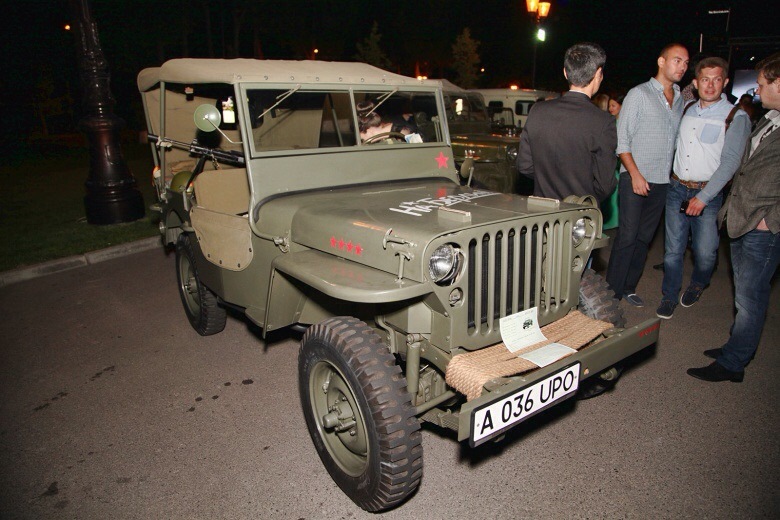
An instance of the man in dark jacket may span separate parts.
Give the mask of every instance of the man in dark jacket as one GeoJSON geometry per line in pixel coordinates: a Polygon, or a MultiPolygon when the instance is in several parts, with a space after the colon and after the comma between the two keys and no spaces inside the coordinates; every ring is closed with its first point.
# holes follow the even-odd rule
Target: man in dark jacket
{"type": "Polygon", "coordinates": [[[617,136],[615,118],[591,104],[591,98],[598,90],[603,80],[603,69],[607,55],[599,45],[592,43],[579,43],[566,50],[563,73],[570,85],[570,90],[559,98],[534,104],[522,133],[517,162],[519,172],[535,181],[534,196],[562,199],[570,195],[593,195],[600,201],[609,196],[617,185],[615,176],[617,136]]]}
{"type": "Polygon", "coordinates": [[[780,263],[780,128],[780,53],[776,53],[758,64],[758,94],[764,107],[769,111],[759,123],[751,135],[728,197],[718,215],[731,240],[731,258],[734,275],[736,314],[729,339],[721,348],[706,350],[703,354],[716,360],[706,367],[688,369],[688,375],[710,382],[728,381],[742,382],[744,369],[755,354],[761,337],[770,300],[771,281],[780,263]]]}

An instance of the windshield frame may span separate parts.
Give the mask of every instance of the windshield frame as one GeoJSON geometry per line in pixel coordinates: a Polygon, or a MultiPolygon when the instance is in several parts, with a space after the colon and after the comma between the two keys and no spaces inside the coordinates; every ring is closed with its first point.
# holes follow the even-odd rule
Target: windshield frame
{"type": "Polygon", "coordinates": [[[436,86],[411,85],[400,87],[396,85],[348,85],[327,83],[319,85],[305,84],[296,89],[294,95],[300,93],[348,93],[352,114],[352,123],[357,131],[358,125],[356,106],[356,92],[363,93],[369,92],[390,97],[393,93],[406,92],[429,94],[434,96],[439,119],[439,127],[441,131],[441,140],[421,143],[400,143],[388,146],[373,146],[362,143],[357,139],[355,143],[337,147],[268,150],[258,149],[253,139],[249,102],[251,90],[276,90],[282,92],[289,92],[296,86],[289,83],[265,83],[247,82],[236,84],[239,99],[242,137],[249,158],[272,157],[298,155],[314,155],[385,149],[389,148],[402,149],[410,147],[437,147],[451,145],[450,137],[445,118],[441,117],[444,112],[444,103],[441,89],[436,86]]]}

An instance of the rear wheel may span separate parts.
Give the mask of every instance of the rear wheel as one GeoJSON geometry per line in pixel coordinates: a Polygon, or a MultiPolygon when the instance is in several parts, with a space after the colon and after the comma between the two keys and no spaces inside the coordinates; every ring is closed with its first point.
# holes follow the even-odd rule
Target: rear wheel
{"type": "MultiPolygon", "coordinates": [[[[603,278],[591,269],[586,269],[581,279],[579,295],[580,309],[585,315],[591,318],[611,323],[618,328],[624,328],[626,324],[626,318],[618,300],[614,297],[614,293],[603,278]]],[[[594,397],[606,392],[614,387],[623,370],[623,366],[617,365],[584,381],[577,394],[577,399],[586,399],[594,397]]]]}
{"type": "Polygon", "coordinates": [[[299,388],[306,424],[318,454],[331,477],[348,497],[365,510],[375,512],[394,507],[417,489],[422,475],[422,452],[420,427],[411,404],[404,377],[394,358],[373,330],[360,320],[350,317],[336,317],[324,321],[309,328],[302,339],[299,354],[299,388]]]}
{"type": "Polygon", "coordinates": [[[180,296],[187,316],[192,326],[199,334],[204,336],[216,334],[225,329],[227,311],[219,305],[216,295],[204,285],[200,281],[196,259],[189,234],[183,233],[179,236],[176,246],[176,254],[177,276],[180,296]]]}

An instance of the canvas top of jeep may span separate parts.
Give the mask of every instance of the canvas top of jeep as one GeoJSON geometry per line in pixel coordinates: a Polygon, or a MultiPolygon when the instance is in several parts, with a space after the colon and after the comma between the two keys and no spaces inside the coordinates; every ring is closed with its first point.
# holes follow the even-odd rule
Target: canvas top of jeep
{"type": "Polygon", "coordinates": [[[226,306],[237,309],[266,332],[292,326],[305,331],[298,354],[299,387],[306,424],[319,455],[332,478],[353,501],[370,512],[391,508],[413,493],[422,477],[421,419],[452,429],[475,446],[499,437],[526,418],[576,393],[582,381],[615,378],[612,366],[658,339],[658,318],[624,330],[623,315],[603,280],[586,268],[591,251],[602,244],[602,217],[593,198],[558,200],[519,196],[461,186],[455,168],[441,83],[432,80],[418,81],[358,63],[181,59],[142,71],[138,76],[156,168],[153,175],[165,244],[175,244],[178,289],[187,318],[200,335],[221,333],[227,322],[226,306]],[[548,340],[568,346],[562,357],[522,361],[503,344],[504,319],[519,320],[518,330],[549,330],[547,341],[521,348],[543,348],[548,340]],[[499,368],[488,366],[482,355],[502,361],[499,368]]]}

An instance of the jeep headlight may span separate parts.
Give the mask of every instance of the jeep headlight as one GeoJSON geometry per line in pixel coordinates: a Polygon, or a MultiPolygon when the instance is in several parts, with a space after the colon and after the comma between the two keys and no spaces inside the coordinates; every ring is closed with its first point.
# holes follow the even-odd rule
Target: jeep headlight
{"type": "Polygon", "coordinates": [[[462,262],[462,255],[460,249],[454,244],[445,244],[440,246],[434,251],[429,260],[429,273],[432,280],[439,285],[449,285],[454,281],[459,273],[462,262]]]}
{"type": "Polygon", "coordinates": [[[587,224],[585,218],[579,218],[574,224],[572,228],[572,240],[576,248],[581,242],[582,242],[586,235],[587,231],[587,224]]]}
{"type": "Polygon", "coordinates": [[[516,163],[518,154],[518,149],[517,145],[510,145],[507,147],[506,154],[506,158],[509,163],[512,164],[516,163]]]}

